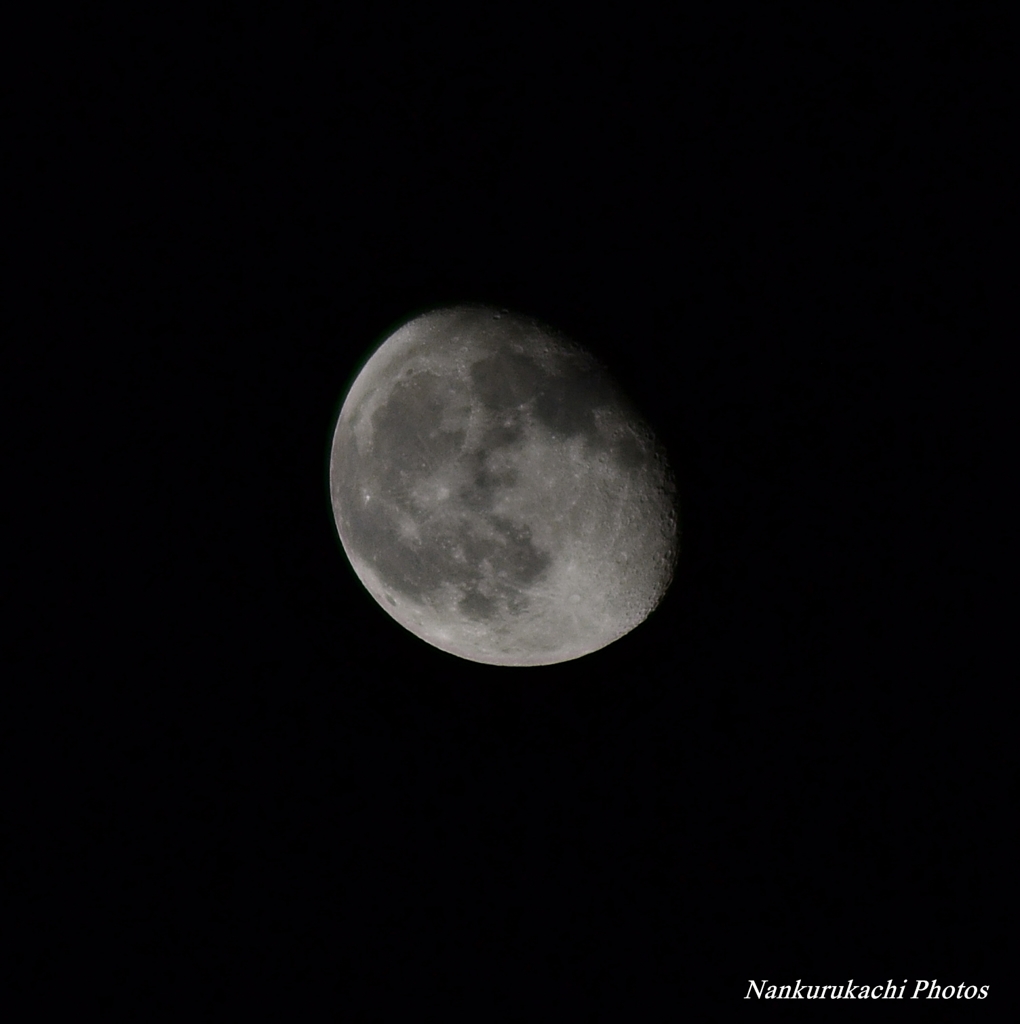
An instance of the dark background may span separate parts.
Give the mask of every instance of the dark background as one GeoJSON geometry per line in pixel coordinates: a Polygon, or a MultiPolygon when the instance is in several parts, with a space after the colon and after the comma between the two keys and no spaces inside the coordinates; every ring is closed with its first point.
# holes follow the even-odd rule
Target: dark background
{"type": "Polygon", "coordinates": [[[81,13],[47,47],[55,77],[37,85],[24,150],[53,244],[29,247],[46,273],[41,305],[63,328],[31,335],[45,373],[32,431],[60,425],[59,492],[40,550],[62,552],[50,580],[74,611],[22,634],[32,657],[56,655],[45,712],[58,800],[35,848],[63,897],[37,892],[54,971],[99,952],[111,975],[206,1009],[276,995],[341,1013],[407,999],[414,1011],[450,1015],[489,1005],[626,1019],[686,1011],[721,1021],[743,1006],[749,981],[990,983],[1004,1000],[1006,900],[997,874],[1010,773],[1000,691],[1013,677],[996,649],[1005,627],[995,532],[980,483],[994,474],[1003,377],[983,264],[1005,189],[995,26],[944,7],[918,26],[782,13],[672,13],[656,21],[500,14],[442,21],[430,12],[354,20],[339,13],[138,15],[134,22],[81,13]],[[360,586],[338,544],[326,487],[327,452],[340,401],[371,347],[418,310],[466,299],[520,310],[561,328],[601,356],[661,433],[678,475],[683,545],[675,583],[657,612],[618,643],[573,663],[520,671],[473,664],[432,649],[392,622],[360,586]]]}

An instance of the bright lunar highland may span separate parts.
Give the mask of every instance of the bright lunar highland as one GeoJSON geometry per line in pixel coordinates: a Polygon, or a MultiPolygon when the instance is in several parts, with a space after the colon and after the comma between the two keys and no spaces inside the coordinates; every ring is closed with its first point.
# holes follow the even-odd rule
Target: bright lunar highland
{"type": "Polygon", "coordinates": [[[600,649],[632,630],[656,608],[671,581],[679,547],[674,481],[662,447],[602,367],[588,353],[553,330],[530,319],[480,306],[460,306],[432,311],[412,319],[385,340],[366,363],[343,402],[332,443],[329,473],[332,506],[341,542],[358,577],[385,612],[424,641],[461,658],[492,665],[535,666],[566,662],[600,649]]]}

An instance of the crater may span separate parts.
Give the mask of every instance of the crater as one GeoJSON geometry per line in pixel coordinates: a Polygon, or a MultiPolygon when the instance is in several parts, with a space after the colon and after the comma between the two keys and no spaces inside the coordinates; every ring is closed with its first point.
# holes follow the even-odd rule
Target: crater
{"type": "Polygon", "coordinates": [[[470,373],[472,393],[478,397],[489,410],[497,412],[516,408],[533,400],[538,393],[548,386],[550,376],[532,359],[525,355],[513,352],[499,351],[471,364],[470,373]]]}

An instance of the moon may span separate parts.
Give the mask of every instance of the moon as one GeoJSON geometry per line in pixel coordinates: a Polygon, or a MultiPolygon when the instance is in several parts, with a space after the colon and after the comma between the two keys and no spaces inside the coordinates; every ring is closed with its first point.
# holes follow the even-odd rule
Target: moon
{"type": "Polygon", "coordinates": [[[606,371],[589,353],[560,333],[531,318],[483,306],[465,305],[433,310],[411,319],[386,339],[363,366],[343,402],[332,440],[329,469],[331,503],[341,543],[354,571],[374,599],[395,621],[435,648],[474,662],[503,666],[541,666],[565,662],[599,650],[633,630],[658,606],[672,579],[679,548],[678,509],[673,475],[661,444],[606,371]]]}

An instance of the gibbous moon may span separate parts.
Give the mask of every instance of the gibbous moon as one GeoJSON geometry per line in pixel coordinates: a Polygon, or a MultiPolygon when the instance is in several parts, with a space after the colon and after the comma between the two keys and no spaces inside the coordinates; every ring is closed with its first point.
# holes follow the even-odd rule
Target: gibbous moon
{"type": "Polygon", "coordinates": [[[540,666],[568,661],[601,649],[635,628],[656,608],[671,581],[678,550],[677,509],[672,475],[660,444],[602,367],[580,347],[537,321],[479,305],[437,309],[416,317],[394,332],[367,361],[344,401],[333,437],[329,473],[332,507],[343,548],[362,583],[388,615],[427,643],[466,660],[500,666],[540,666]]]}

